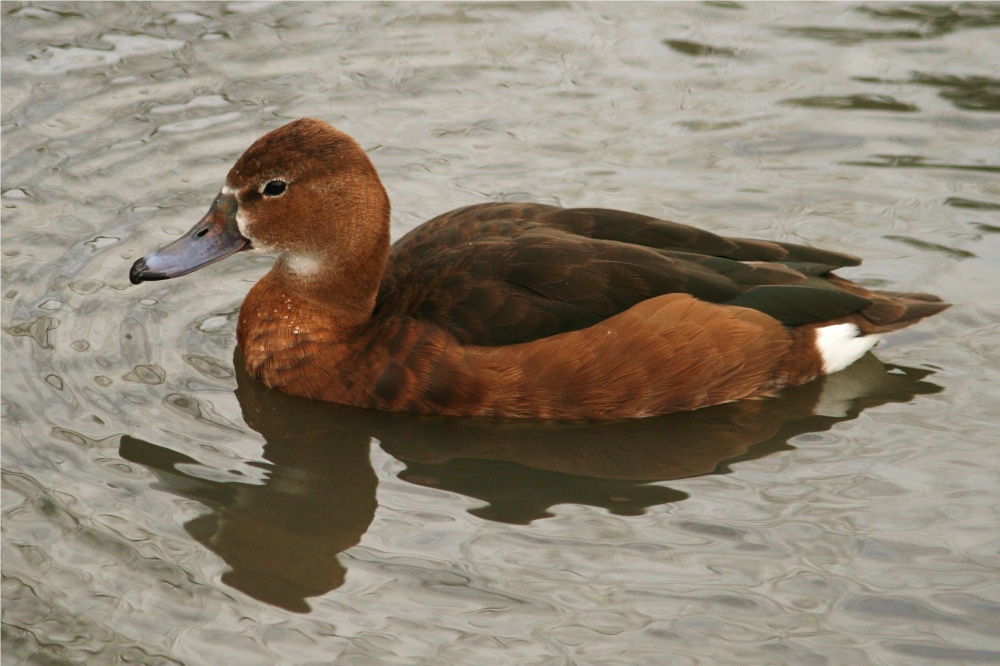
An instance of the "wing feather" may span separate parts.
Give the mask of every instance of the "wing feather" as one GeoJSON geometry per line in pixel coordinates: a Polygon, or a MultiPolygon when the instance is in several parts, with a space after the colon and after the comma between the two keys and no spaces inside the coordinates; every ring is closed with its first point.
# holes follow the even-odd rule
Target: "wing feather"
{"type": "Polygon", "coordinates": [[[566,209],[539,204],[500,203],[465,207],[435,218],[403,237],[393,246],[376,307],[388,314],[413,317],[441,325],[465,344],[499,345],[530,341],[562,332],[586,328],[652,297],[669,293],[686,293],[708,302],[733,304],[762,311],[790,326],[835,319],[871,306],[871,300],[846,291],[822,277],[834,269],[860,263],[856,257],[800,245],[724,237],[689,226],[632,213],[602,209],[566,209]]]}

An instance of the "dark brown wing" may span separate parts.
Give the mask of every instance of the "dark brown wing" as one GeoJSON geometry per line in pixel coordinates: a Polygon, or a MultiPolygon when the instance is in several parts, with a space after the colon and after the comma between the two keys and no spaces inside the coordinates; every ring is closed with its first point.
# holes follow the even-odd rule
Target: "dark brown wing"
{"type": "Polygon", "coordinates": [[[726,238],[696,228],[632,213],[599,209],[564,209],[548,205],[503,203],[466,207],[437,217],[404,236],[392,248],[376,306],[383,314],[412,316],[444,327],[465,344],[496,345],[524,342],[593,325],[644,300],[667,293],[684,292],[709,302],[728,303],[760,310],[791,326],[829,320],[854,313],[870,304],[871,300],[839,288],[822,277],[835,268],[859,264],[855,257],[803,246],[765,241],[726,238]]]}

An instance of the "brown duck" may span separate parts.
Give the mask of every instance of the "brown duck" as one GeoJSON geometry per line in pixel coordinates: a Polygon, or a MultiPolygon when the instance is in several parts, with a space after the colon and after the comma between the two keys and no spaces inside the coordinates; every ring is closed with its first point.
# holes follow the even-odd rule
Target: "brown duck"
{"type": "Polygon", "coordinates": [[[272,388],[293,395],[381,410],[471,416],[595,419],[642,417],[771,394],[847,367],[867,352],[883,335],[941,311],[949,305],[929,294],[870,291],[831,273],[835,269],[861,263],[853,256],[794,244],[732,238],[648,216],[606,209],[569,209],[533,203],[485,203],[458,209],[428,221],[389,247],[390,202],[372,163],[353,139],[320,120],[300,119],[260,137],[237,161],[206,216],[183,237],[135,262],[129,276],[133,283],[181,276],[244,249],[278,254],[272,269],[249,291],[240,311],[237,335],[249,374],[272,388]]]}

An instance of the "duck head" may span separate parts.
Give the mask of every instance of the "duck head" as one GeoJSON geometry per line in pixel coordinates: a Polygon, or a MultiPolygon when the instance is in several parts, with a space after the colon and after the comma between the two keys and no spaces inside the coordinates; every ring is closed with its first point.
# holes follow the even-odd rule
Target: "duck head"
{"type": "Polygon", "coordinates": [[[373,165],[355,140],[320,120],[302,118],[277,129],[255,141],[232,167],[221,190],[205,216],[182,237],[136,261],[129,274],[133,284],[182,276],[243,250],[278,253],[273,270],[299,283],[308,291],[309,282],[331,284],[331,273],[357,278],[373,271],[380,277],[389,243],[389,201],[373,165]]]}

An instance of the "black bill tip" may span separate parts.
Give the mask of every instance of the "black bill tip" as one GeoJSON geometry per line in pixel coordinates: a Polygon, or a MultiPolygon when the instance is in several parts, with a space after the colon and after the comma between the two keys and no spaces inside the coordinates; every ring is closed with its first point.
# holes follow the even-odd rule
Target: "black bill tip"
{"type": "Polygon", "coordinates": [[[145,281],[168,280],[168,276],[162,273],[151,270],[148,265],[145,256],[135,262],[131,268],[129,275],[130,282],[134,285],[140,284],[145,281]]]}

